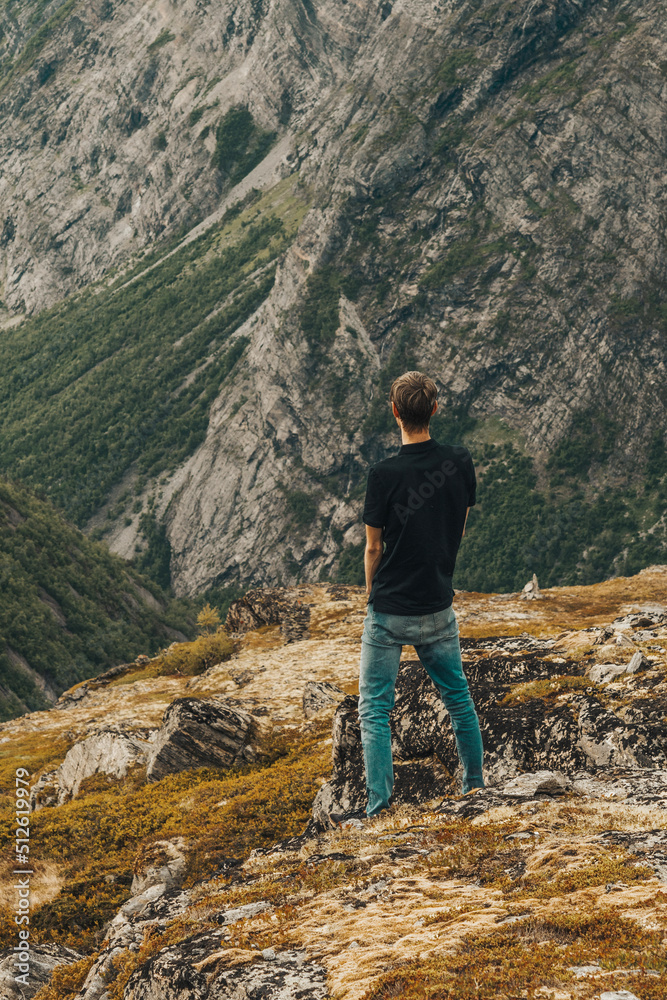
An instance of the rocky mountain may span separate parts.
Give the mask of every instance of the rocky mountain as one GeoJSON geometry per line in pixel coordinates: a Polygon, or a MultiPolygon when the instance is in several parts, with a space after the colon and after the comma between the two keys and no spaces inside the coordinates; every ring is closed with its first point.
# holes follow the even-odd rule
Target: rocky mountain
{"type": "Polygon", "coordinates": [[[484,728],[487,789],[462,797],[448,719],[412,649],[406,649],[392,721],[397,780],[395,802],[388,814],[369,822],[336,820],[336,809],[359,806],[361,762],[356,715],[356,677],[365,599],[360,588],[316,585],[248,594],[229,610],[234,648],[203,669],[166,670],[165,654],[69,690],[54,708],[2,723],[0,843],[14,839],[14,772],[19,762],[30,771],[31,971],[26,989],[13,981],[13,866],[6,853],[0,888],[0,983],[7,1000],[186,1000],[256,998],[267,1000],[382,1000],[394,996],[416,998],[525,997],[529,1000],[662,1000],[667,969],[667,778],[664,721],[667,687],[667,567],[659,566],[591,587],[543,589],[541,596],[457,594],[465,667],[484,728]]]}
{"type": "Polygon", "coordinates": [[[151,653],[194,630],[195,607],[188,602],[176,602],[155,584],[66,521],[48,503],[16,485],[0,480],[0,720],[53,705],[62,692],[74,683],[115,668],[123,657],[133,661],[139,653],[151,653]]]}
{"type": "Polygon", "coordinates": [[[384,400],[392,377],[409,367],[427,368],[441,387],[442,415],[433,433],[469,445],[480,470],[480,497],[460,559],[458,584],[469,589],[517,589],[535,570],[544,584],[587,582],[661,561],[666,546],[664,136],[667,55],[659,0],[394,0],[186,0],[182,3],[4,1],[0,47],[0,275],[4,330],[0,343],[0,459],[7,471],[43,489],[71,517],[130,559],[156,539],[177,594],[241,584],[360,579],[360,505],[368,464],[391,452],[397,441],[384,400]]]}

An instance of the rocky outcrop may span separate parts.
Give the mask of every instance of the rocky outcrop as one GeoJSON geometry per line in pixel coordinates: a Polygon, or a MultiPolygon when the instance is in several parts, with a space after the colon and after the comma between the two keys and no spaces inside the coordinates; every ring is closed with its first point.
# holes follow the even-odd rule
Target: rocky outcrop
{"type": "Polygon", "coordinates": [[[244,633],[258,628],[264,625],[280,624],[287,609],[290,605],[283,590],[273,588],[249,590],[242,598],[235,601],[230,605],[225,622],[225,629],[231,633],[244,633]]]}
{"type": "Polygon", "coordinates": [[[305,718],[310,719],[324,709],[341,701],[345,696],[345,692],[336,685],[330,682],[308,681],[304,689],[303,698],[303,709],[305,718]]]}
{"type": "Polygon", "coordinates": [[[31,789],[31,807],[33,811],[42,807],[62,804],[77,795],[83,781],[87,778],[99,773],[107,775],[112,779],[120,779],[126,776],[129,768],[146,762],[155,731],[137,730],[117,726],[95,732],[86,738],[74,744],[57,770],[42,775],[31,789]]]}
{"type": "Polygon", "coordinates": [[[231,707],[222,701],[188,698],[180,698],[173,702],[165,712],[162,725],[153,742],[147,764],[147,779],[154,783],[168,774],[199,767],[214,767],[225,768],[231,766],[241,753],[250,728],[251,718],[248,713],[231,707]]]}
{"type": "Polygon", "coordinates": [[[28,981],[27,985],[16,981],[15,952],[10,949],[5,949],[0,952],[0,994],[4,1000],[29,1000],[44,986],[50,981],[54,968],[64,964],[71,964],[84,957],[72,949],[56,943],[31,943],[28,981]]]}
{"type": "Polygon", "coordinates": [[[281,625],[281,633],[286,644],[299,641],[310,638],[309,628],[311,613],[308,605],[297,602],[286,609],[283,615],[281,625]]]}
{"type": "Polygon", "coordinates": [[[305,952],[265,950],[257,962],[240,968],[215,972],[216,959],[222,958],[217,935],[204,934],[190,939],[184,944],[164,951],[133,974],[129,981],[124,994],[125,1000],[201,1000],[214,996],[220,1000],[241,1000],[245,998],[261,998],[265,1000],[326,1000],[329,996],[326,969],[322,964],[308,959],[305,952]]]}
{"type": "MultiPolygon", "coordinates": [[[[452,762],[451,735],[446,726],[448,715],[435,688],[419,663],[405,661],[399,671],[396,687],[396,702],[391,717],[392,745],[395,776],[394,801],[412,803],[424,802],[445,793],[451,782],[451,775],[442,761],[452,762]]],[[[365,807],[366,800],[363,755],[357,710],[358,698],[348,695],[340,704],[334,716],[332,757],[333,769],[331,780],[321,788],[313,805],[313,818],[317,828],[326,829],[330,824],[330,817],[360,810],[365,807]]]]}
{"type": "MultiPolygon", "coordinates": [[[[576,774],[581,780],[619,768],[640,772],[648,766],[663,767],[667,764],[667,739],[662,721],[662,702],[625,718],[604,704],[592,683],[589,688],[576,683],[581,676],[580,664],[569,664],[571,685],[560,680],[569,666],[549,660],[546,643],[541,657],[531,650],[519,655],[479,657],[466,667],[470,688],[479,716],[485,750],[485,776],[492,801],[560,794],[571,789],[569,777],[576,774]],[[555,677],[553,695],[547,686],[530,688],[555,677]]],[[[404,660],[398,674],[395,707],[391,716],[392,747],[395,763],[394,802],[424,802],[451,793],[460,766],[446,709],[420,663],[404,660]]],[[[333,728],[333,770],[331,780],[321,788],[313,807],[313,819],[317,828],[326,829],[332,817],[365,808],[364,769],[356,699],[348,696],[336,710],[333,728]]],[[[497,652],[516,646],[516,640],[496,640],[497,652]]]]}

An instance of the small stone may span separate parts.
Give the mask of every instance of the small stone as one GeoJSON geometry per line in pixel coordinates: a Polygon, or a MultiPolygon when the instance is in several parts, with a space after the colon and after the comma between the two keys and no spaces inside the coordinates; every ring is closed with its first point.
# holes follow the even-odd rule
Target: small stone
{"type": "Polygon", "coordinates": [[[352,940],[348,946],[350,950],[356,949],[360,947],[359,942],[355,940],[352,940]]]}
{"type": "Polygon", "coordinates": [[[274,948],[270,947],[262,950],[262,957],[267,961],[274,961],[276,958],[276,953],[274,948]]]}
{"type": "Polygon", "coordinates": [[[570,781],[562,773],[544,770],[520,775],[506,783],[501,790],[502,795],[514,798],[523,798],[528,799],[543,794],[551,795],[564,793],[570,789],[571,785],[570,781]]]}
{"type": "Polygon", "coordinates": [[[578,978],[582,978],[599,974],[603,971],[600,965],[585,965],[583,966],[579,966],[569,967],[569,970],[578,978]]]}

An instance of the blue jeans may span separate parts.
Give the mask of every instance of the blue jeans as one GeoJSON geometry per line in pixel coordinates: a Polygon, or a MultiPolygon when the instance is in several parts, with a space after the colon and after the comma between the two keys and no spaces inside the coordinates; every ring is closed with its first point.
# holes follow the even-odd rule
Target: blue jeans
{"type": "Polygon", "coordinates": [[[403,616],[375,612],[369,604],[363,630],[361,652],[359,713],[368,798],[367,815],[375,815],[388,806],[394,782],[389,715],[394,706],[395,684],[403,645],[414,645],[421,662],[440,694],[449,713],[463,770],[463,793],[484,785],[482,774],[483,749],[479,723],[462,665],[456,616],[452,606],[434,614],[419,616],[403,616]]]}

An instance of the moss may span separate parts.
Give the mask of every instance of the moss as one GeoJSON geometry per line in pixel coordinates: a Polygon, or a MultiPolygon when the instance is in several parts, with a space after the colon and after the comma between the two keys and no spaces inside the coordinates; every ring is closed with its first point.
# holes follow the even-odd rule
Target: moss
{"type": "Polygon", "coordinates": [[[216,147],[211,160],[213,166],[229,175],[230,182],[235,185],[262,160],[275,141],[277,133],[270,131],[265,131],[257,126],[251,113],[247,107],[239,105],[230,108],[218,125],[216,132],[216,147]]]}
{"type": "Polygon", "coordinates": [[[175,39],[176,36],[167,28],[164,28],[158,35],[153,42],[147,46],[147,50],[152,53],[175,39]]]}

